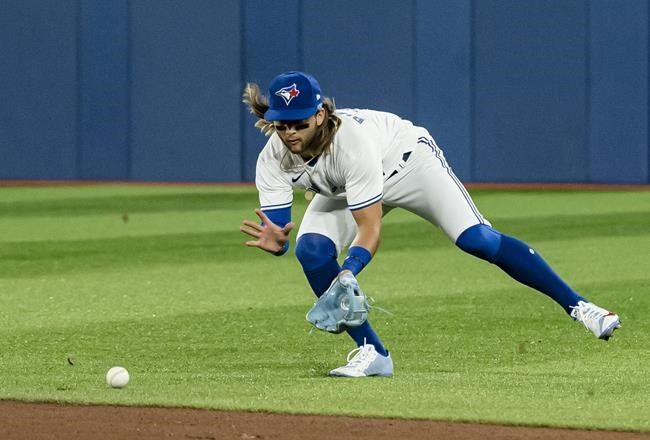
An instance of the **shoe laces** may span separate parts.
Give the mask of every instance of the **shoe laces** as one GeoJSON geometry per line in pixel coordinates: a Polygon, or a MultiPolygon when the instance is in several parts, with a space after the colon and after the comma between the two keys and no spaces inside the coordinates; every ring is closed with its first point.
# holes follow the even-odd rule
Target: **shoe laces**
{"type": "Polygon", "coordinates": [[[577,306],[572,307],[571,316],[580,321],[584,323],[596,321],[606,316],[611,313],[599,307],[592,304],[580,301],[577,306]]]}
{"type": "Polygon", "coordinates": [[[367,369],[370,364],[376,357],[376,351],[373,345],[364,343],[364,345],[356,348],[349,352],[347,359],[347,367],[363,370],[367,369]]]}

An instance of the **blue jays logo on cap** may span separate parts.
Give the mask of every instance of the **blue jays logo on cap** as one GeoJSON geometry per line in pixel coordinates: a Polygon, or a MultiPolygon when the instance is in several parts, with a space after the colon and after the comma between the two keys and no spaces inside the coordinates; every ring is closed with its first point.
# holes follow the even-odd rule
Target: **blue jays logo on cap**
{"type": "Polygon", "coordinates": [[[314,77],[308,74],[297,71],[291,71],[280,74],[273,79],[269,88],[269,109],[265,112],[264,117],[265,121],[300,120],[304,120],[314,115],[322,105],[322,99],[320,86],[314,77]]]}
{"type": "Polygon", "coordinates": [[[279,96],[284,99],[287,106],[289,105],[292,99],[300,94],[300,90],[298,90],[295,83],[288,87],[284,87],[279,90],[275,92],[275,95],[279,96]]]}

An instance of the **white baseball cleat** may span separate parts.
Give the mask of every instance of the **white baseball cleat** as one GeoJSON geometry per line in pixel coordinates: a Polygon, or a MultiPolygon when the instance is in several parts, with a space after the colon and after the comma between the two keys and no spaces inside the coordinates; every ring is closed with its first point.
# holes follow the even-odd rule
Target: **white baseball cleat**
{"type": "Polygon", "coordinates": [[[571,317],[580,322],[597,337],[604,340],[608,340],[612,335],[615,330],[621,327],[620,319],[618,315],[589,302],[579,301],[577,306],[572,307],[571,317]]]}
{"type": "Polygon", "coordinates": [[[393,374],[393,363],[389,352],[387,356],[383,356],[377,352],[373,344],[364,344],[363,346],[356,348],[349,353],[347,357],[348,364],[330,371],[329,375],[335,377],[359,377],[376,376],[391,377],[393,374]]]}

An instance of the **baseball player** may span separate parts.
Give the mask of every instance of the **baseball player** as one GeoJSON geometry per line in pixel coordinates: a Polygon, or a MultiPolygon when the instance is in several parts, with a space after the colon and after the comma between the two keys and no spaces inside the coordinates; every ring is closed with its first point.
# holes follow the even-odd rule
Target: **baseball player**
{"type": "MultiPolygon", "coordinates": [[[[364,109],[336,109],[332,100],[322,96],[319,84],[313,76],[293,70],[276,76],[270,84],[268,99],[255,84],[248,84],[244,92],[244,102],[259,119],[255,125],[270,138],[257,158],[256,184],[259,194],[260,208],[255,210],[262,223],[244,220],[240,230],[254,239],[245,244],[279,256],[288,251],[290,233],[295,226],[291,221],[291,209],[294,189],[306,190],[313,195],[297,234],[295,252],[313,292],[320,297],[340,274],[356,276],[370,263],[379,246],[382,216],[398,207],[410,211],[437,226],[463,251],[496,265],[516,280],[547,295],[561,306],[569,316],[581,323],[598,338],[607,340],[620,325],[619,316],[590,302],[567,285],[532,247],[493,228],[476,207],[463,185],[452,171],[440,149],[427,130],[390,113],[364,109]],[[339,265],[336,257],[347,250],[343,265],[339,265]]],[[[347,364],[329,372],[332,377],[393,376],[393,364],[390,353],[367,320],[363,325],[346,329],[357,346],[348,356],[347,364]]]]}

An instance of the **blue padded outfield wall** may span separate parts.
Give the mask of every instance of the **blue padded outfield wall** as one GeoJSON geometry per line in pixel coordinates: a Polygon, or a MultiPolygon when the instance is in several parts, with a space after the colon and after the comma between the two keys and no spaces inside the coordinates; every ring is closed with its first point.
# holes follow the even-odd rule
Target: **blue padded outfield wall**
{"type": "Polygon", "coordinates": [[[544,182],[649,183],[649,17],[647,0],[222,0],[6,0],[0,4],[0,179],[30,179],[241,182],[253,180],[256,156],[265,141],[240,102],[242,87],[249,80],[265,87],[278,72],[299,68],[317,76],[326,94],[335,98],[338,107],[370,107],[394,112],[430,129],[458,175],[467,182],[544,182]]]}

